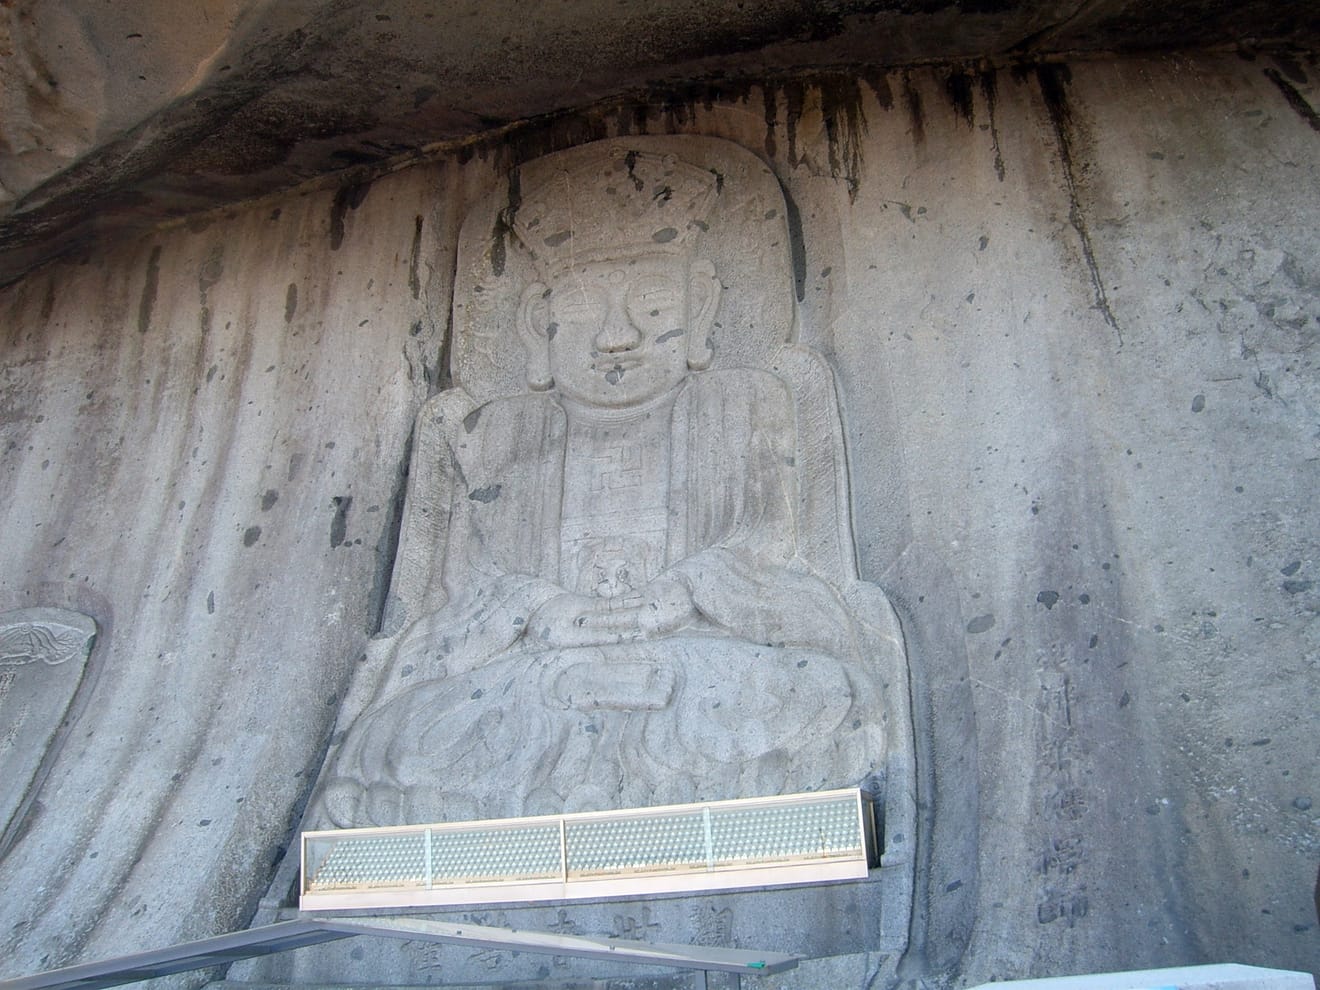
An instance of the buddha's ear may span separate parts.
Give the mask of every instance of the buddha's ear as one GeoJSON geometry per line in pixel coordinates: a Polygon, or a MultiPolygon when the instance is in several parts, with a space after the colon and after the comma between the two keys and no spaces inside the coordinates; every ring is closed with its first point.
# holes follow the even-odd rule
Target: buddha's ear
{"type": "Polygon", "coordinates": [[[536,392],[550,389],[554,383],[549,364],[549,341],[548,330],[550,323],[549,290],[546,285],[535,280],[527,286],[522,294],[517,314],[517,326],[527,354],[527,379],[529,387],[536,392]]]}
{"type": "Polygon", "coordinates": [[[713,263],[706,259],[695,259],[690,267],[689,294],[690,326],[688,333],[688,345],[687,364],[693,370],[706,370],[711,366],[715,354],[714,329],[714,319],[717,311],[722,286],[717,277],[713,263]]]}

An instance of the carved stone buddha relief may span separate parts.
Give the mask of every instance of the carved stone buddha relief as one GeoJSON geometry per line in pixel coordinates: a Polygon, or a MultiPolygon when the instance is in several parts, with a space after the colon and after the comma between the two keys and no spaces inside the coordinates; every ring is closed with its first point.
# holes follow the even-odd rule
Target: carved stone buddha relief
{"type": "Polygon", "coordinates": [[[96,624],[84,614],[60,608],[29,608],[0,613],[0,855],[4,854],[21,828],[23,817],[39,787],[61,729],[82,679],[96,635],[96,624]]]}
{"type": "Polygon", "coordinates": [[[377,639],[348,699],[308,825],[347,827],[524,815],[764,795],[861,784],[910,796],[912,759],[904,648],[900,628],[882,591],[856,577],[838,404],[832,374],[820,355],[798,344],[785,202],[775,176],[753,155],[726,142],[694,136],[606,140],[529,162],[471,212],[461,234],[454,306],[453,381],[419,414],[387,635],[377,639]]]}

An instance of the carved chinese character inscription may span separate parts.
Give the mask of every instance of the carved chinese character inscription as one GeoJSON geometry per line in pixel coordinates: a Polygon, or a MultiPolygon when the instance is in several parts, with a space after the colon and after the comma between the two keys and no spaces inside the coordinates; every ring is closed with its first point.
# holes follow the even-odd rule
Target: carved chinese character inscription
{"type": "Polygon", "coordinates": [[[404,620],[398,633],[372,647],[378,670],[343,714],[343,742],[331,756],[314,817],[342,827],[637,806],[855,785],[883,773],[889,741],[881,672],[902,669],[902,637],[883,593],[855,577],[837,406],[830,371],[817,354],[792,342],[794,315],[783,199],[773,175],[743,150],[707,138],[602,141],[527,164],[515,176],[519,193],[496,212],[475,210],[464,230],[455,298],[455,389],[436,397],[421,414],[393,594],[404,620]]]}

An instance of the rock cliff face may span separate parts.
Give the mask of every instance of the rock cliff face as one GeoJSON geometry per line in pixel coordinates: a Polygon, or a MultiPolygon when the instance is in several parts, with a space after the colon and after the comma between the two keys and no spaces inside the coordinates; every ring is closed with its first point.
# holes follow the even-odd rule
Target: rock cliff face
{"type": "Polygon", "coordinates": [[[436,144],[455,144],[540,115],[561,113],[631,93],[667,101],[695,81],[727,83],[840,66],[891,67],[933,61],[1028,58],[1061,53],[1205,49],[1216,45],[1315,45],[1319,30],[1310,0],[1257,0],[1247,3],[1189,0],[1153,5],[1133,0],[973,0],[656,0],[641,7],[599,0],[531,5],[510,0],[465,0],[440,4],[420,0],[198,0],[183,15],[171,0],[145,0],[129,5],[53,0],[13,0],[0,13],[0,284],[37,263],[118,229],[144,229],[161,220],[291,187],[311,177],[357,167],[394,168],[436,144]]]}
{"type": "MultiPolygon", "coordinates": [[[[0,611],[38,607],[76,609],[99,630],[59,748],[0,862],[0,976],[30,971],[232,929],[249,922],[296,830],[367,638],[378,631],[395,545],[415,411],[448,380],[451,299],[459,226],[471,203],[503,185],[509,168],[550,149],[630,133],[697,133],[725,138],[751,150],[774,171],[786,193],[801,339],[833,363],[851,472],[853,526],[863,579],[880,585],[895,605],[908,643],[922,807],[921,860],[907,974],[971,980],[1224,959],[1315,970],[1313,885],[1320,840],[1314,687],[1320,678],[1320,219],[1314,56],[1137,56],[975,70],[930,65],[696,89],[664,104],[628,97],[429,155],[355,184],[306,186],[145,231],[101,229],[67,256],[16,277],[54,233],[61,250],[77,238],[76,217],[103,225],[272,189],[312,170],[317,128],[309,123],[290,158],[256,154],[231,173],[202,151],[264,140],[252,114],[314,84],[314,73],[218,109],[168,165],[75,186],[90,163],[165,161],[104,142],[149,120],[141,137],[216,93],[235,38],[264,35],[262,18],[316,15],[325,37],[353,7],[202,7],[194,30],[156,67],[173,80],[153,97],[129,106],[111,76],[79,75],[84,89],[44,105],[65,140],[5,172],[11,283],[0,293],[0,611]]],[[[81,34],[89,66],[101,59],[89,13],[73,22],[47,8],[5,10],[11,21],[55,18],[41,42],[81,34]]],[[[566,86],[492,114],[543,111],[607,90],[566,86]]],[[[366,25],[405,33],[396,10],[366,25]]],[[[39,61],[26,55],[34,121],[39,61]]],[[[424,115],[436,96],[400,90],[424,115]]]]}

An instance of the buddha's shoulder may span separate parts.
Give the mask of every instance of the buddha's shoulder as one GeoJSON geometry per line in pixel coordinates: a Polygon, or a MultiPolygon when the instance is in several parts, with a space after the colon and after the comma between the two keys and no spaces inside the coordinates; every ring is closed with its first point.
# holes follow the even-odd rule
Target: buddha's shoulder
{"type": "Polygon", "coordinates": [[[419,415],[419,423],[428,427],[459,427],[471,433],[484,421],[495,419],[538,417],[558,417],[562,415],[562,408],[549,393],[525,393],[478,402],[462,388],[453,388],[437,394],[426,402],[419,415]]]}
{"type": "Polygon", "coordinates": [[[730,397],[745,396],[747,400],[759,404],[787,404],[792,402],[792,394],[788,383],[771,371],[760,368],[735,367],[714,369],[692,375],[691,387],[695,397],[718,396],[727,401],[730,397]]]}
{"type": "Polygon", "coordinates": [[[528,393],[477,402],[463,389],[449,389],[429,399],[418,416],[415,441],[425,447],[441,444],[457,452],[490,448],[492,444],[520,451],[526,446],[562,434],[564,427],[564,414],[561,406],[546,393],[528,393]]]}

